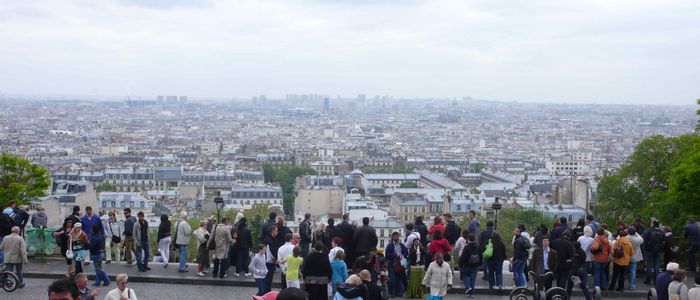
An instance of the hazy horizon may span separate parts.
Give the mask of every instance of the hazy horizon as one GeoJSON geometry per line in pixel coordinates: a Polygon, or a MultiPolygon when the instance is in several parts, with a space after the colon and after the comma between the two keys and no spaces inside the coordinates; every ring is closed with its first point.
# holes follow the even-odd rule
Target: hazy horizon
{"type": "Polygon", "coordinates": [[[353,98],[359,94],[391,96],[398,99],[471,97],[491,101],[533,103],[693,105],[700,94],[700,1],[531,1],[445,1],[337,0],[275,1],[111,0],[94,2],[77,0],[56,2],[11,1],[0,6],[0,95],[70,95],[103,98],[155,99],[156,95],[184,95],[192,99],[246,99],[263,93],[270,98],[284,98],[285,94],[321,94],[353,98]]]}

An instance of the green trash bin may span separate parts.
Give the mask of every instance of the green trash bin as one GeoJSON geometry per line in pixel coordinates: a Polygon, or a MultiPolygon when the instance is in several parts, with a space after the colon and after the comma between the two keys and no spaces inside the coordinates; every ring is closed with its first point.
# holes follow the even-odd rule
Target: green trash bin
{"type": "Polygon", "coordinates": [[[40,256],[40,252],[43,251],[44,256],[53,256],[56,246],[56,241],[52,234],[57,230],[54,228],[33,228],[25,231],[26,238],[27,242],[27,252],[28,256],[40,256]]]}
{"type": "Polygon", "coordinates": [[[46,256],[52,256],[57,248],[56,239],[53,235],[53,233],[58,230],[55,228],[45,228],[44,231],[44,252],[46,256]]]}
{"type": "Polygon", "coordinates": [[[41,240],[38,236],[38,229],[34,228],[30,229],[26,229],[25,233],[27,245],[27,255],[30,256],[35,256],[37,252],[41,247],[41,240]]]}

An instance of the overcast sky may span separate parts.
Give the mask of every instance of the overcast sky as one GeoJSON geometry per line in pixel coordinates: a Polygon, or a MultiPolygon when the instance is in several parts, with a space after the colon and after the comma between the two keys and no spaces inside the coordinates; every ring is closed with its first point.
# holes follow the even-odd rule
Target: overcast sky
{"type": "Polygon", "coordinates": [[[405,97],[455,97],[470,96],[481,99],[550,102],[647,103],[693,104],[700,95],[700,1],[631,1],[613,0],[591,1],[463,1],[376,0],[192,1],[188,0],[54,1],[0,1],[0,94],[58,94],[151,97],[158,95],[187,95],[191,98],[207,97],[228,98],[266,94],[270,97],[282,97],[288,93],[316,93],[354,97],[359,94],[405,97]]]}

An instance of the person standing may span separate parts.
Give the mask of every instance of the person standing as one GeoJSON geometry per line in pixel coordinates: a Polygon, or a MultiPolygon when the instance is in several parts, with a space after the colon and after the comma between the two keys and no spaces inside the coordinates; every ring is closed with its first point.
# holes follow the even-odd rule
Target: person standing
{"type": "Polygon", "coordinates": [[[164,263],[164,268],[167,268],[169,260],[170,255],[171,235],[171,223],[167,214],[161,214],[160,218],[160,222],[157,234],[158,251],[164,263]]]}
{"type": "Polygon", "coordinates": [[[428,228],[424,222],[423,220],[423,216],[416,216],[414,222],[415,231],[419,233],[420,240],[423,247],[427,249],[428,245],[427,246],[428,242],[427,238],[429,234],[428,228]]]}
{"type": "Polygon", "coordinates": [[[25,235],[25,228],[29,220],[29,207],[26,205],[22,205],[14,211],[13,218],[14,225],[18,226],[19,227],[21,232],[20,235],[24,237],[25,235]]]}
{"type": "Polygon", "coordinates": [[[70,238],[70,234],[72,230],[73,224],[71,218],[66,218],[61,228],[53,233],[53,235],[56,240],[58,246],[59,246],[61,255],[66,259],[67,266],[67,270],[66,277],[70,278],[73,272],[73,263],[72,258],[68,258],[66,255],[69,248],[70,238]]]}
{"type": "Polygon", "coordinates": [[[187,221],[187,211],[181,211],[180,216],[180,220],[177,221],[175,232],[175,244],[177,245],[179,253],[179,267],[178,272],[182,273],[190,271],[187,268],[187,248],[189,244],[189,240],[192,233],[192,230],[190,226],[187,221]]]}
{"type": "MultiPolygon", "coordinates": [[[[533,257],[530,264],[531,270],[535,272],[535,274],[540,275],[546,274],[548,272],[552,272],[556,270],[559,262],[557,250],[550,248],[549,238],[545,236],[541,239],[542,246],[535,249],[533,253],[533,257]]],[[[544,287],[545,291],[551,288],[551,281],[544,282],[544,287]]]]}
{"type": "Polygon", "coordinates": [[[311,218],[311,214],[305,213],[304,220],[300,223],[299,227],[300,241],[301,254],[302,258],[306,258],[308,256],[310,248],[310,244],[312,240],[312,231],[311,218]]]}
{"type": "Polygon", "coordinates": [[[669,263],[666,267],[666,271],[661,273],[656,279],[655,286],[657,293],[657,300],[669,300],[669,287],[673,280],[674,273],[679,270],[679,265],[676,263],[669,263]]]}
{"type": "Polygon", "coordinates": [[[633,249],[633,254],[630,260],[628,268],[629,288],[633,290],[636,288],[636,275],[638,263],[643,260],[643,256],[642,252],[641,247],[643,243],[643,239],[641,235],[637,233],[635,227],[629,226],[627,229],[629,239],[632,245],[633,249]]]}
{"type": "Polygon", "coordinates": [[[314,244],[314,251],[312,251],[304,262],[302,270],[303,270],[303,276],[306,290],[309,294],[309,300],[328,300],[327,294],[328,289],[327,287],[332,277],[332,271],[330,263],[327,256],[322,253],[323,248],[323,244],[319,242],[314,244]]]}
{"type": "Polygon", "coordinates": [[[225,217],[221,219],[222,224],[217,224],[214,229],[215,253],[213,275],[216,278],[222,279],[226,277],[226,272],[228,260],[229,247],[230,247],[232,240],[231,233],[229,226],[229,217],[225,217]]]}
{"type": "Polygon", "coordinates": [[[622,292],[624,288],[625,275],[631,259],[634,253],[633,246],[628,236],[628,232],[625,230],[620,230],[618,233],[618,239],[614,242],[613,255],[613,272],[610,284],[607,290],[613,290],[615,285],[617,279],[617,291],[622,292]]]}
{"type": "Polygon", "coordinates": [[[491,237],[491,242],[493,245],[493,253],[487,262],[489,266],[489,289],[493,289],[497,285],[499,293],[503,288],[503,262],[506,258],[506,246],[501,239],[501,235],[494,231],[491,237]]]}
{"type": "MultiPolygon", "coordinates": [[[[362,221],[363,225],[357,229],[354,236],[356,255],[366,255],[372,251],[375,250],[378,242],[378,240],[375,229],[369,225],[369,221],[370,221],[368,217],[363,217],[362,221]]],[[[346,250],[350,247],[345,240],[343,240],[346,250]]]]}
{"type": "Polygon", "coordinates": [[[99,217],[95,214],[90,206],[85,207],[85,215],[81,218],[81,222],[84,229],[84,231],[87,235],[90,240],[94,232],[92,231],[93,225],[98,225],[98,229],[104,233],[104,228],[102,228],[102,223],[99,217]]]}
{"type": "Polygon", "coordinates": [[[609,263],[610,254],[612,250],[607,236],[605,233],[605,229],[601,226],[598,230],[597,234],[590,248],[590,252],[593,254],[592,261],[594,276],[594,286],[596,286],[603,290],[607,289],[607,271],[604,267],[609,263]]]}
{"type": "MultiPolygon", "coordinates": [[[[446,225],[444,235],[445,237],[453,248],[456,242],[459,238],[460,236],[461,230],[458,225],[454,222],[452,215],[450,213],[446,213],[443,215],[447,224],[446,225]]],[[[470,224],[471,226],[471,221],[470,224]]]]}
{"type": "Polygon", "coordinates": [[[287,256],[291,255],[295,246],[293,245],[292,240],[293,234],[287,233],[284,238],[285,243],[278,249],[277,262],[280,269],[280,274],[282,289],[287,288],[287,283],[286,274],[288,265],[286,260],[287,256]]]}
{"type": "MultiPolygon", "coordinates": [[[[11,229],[13,226],[12,222],[13,222],[8,214],[2,213],[0,215],[0,243],[2,243],[3,239],[7,236],[11,234],[11,229]]],[[[0,248],[0,265],[3,261],[4,253],[0,248]]]]}
{"type": "MultiPolygon", "coordinates": [[[[494,221],[487,221],[485,230],[481,232],[478,238],[479,251],[482,253],[485,251],[488,243],[491,238],[494,231],[494,221]]],[[[483,276],[481,280],[488,280],[488,264],[485,257],[482,263],[483,276]]]]}
{"type": "Polygon", "coordinates": [[[687,271],[694,272],[697,270],[696,256],[700,247],[700,224],[696,222],[695,218],[689,218],[687,225],[684,228],[684,234],[685,238],[689,240],[688,259],[688,267],[687,271]]]}
{"type": "Polygon", "coordinates": [[[238,225],[237,253],[237,260],[235,276],[240,276],[240,273],[244,272],[246,277],[251,275],[248,267],[250,258],[249,253],[252,247],[252,235],[250,231],[247,226],[247,218],[244,217],[239,220],[238,225]]]}
{"type": "Polygon", "coordinates": [[[45,214],[45,210],[43,206],[38,206],[36,209],[38,210],[32,215],[31,220],[32,227],[37,228],[46,228],[47,224],[48,216],[45,214]]]}
{"type": "Polygon", "coordinates": [[[562,233],[558,239],[552,241],[551,248],[557,251],[557,257],[558,259],[557,268],[553,269],[556,275],[557,281],[557,286],[562,288],[567,289],[567,284],[571,276],[571,267],[574,251],[573,245],[571,241],[572,232],[567,230],[562,233]]]}
{"type": "Polygon", "coordinates": [[[295,246],[293,249],[291,254],[285,257],[285,261],[287,265],[286,270],[286,286],[289,288],[300,288],[300,282],[301,266],[303,263],[303,259],[301,256],[301,250],[300,246],[295,246]]]}
{"type": "Polygon", "coordinates": [[[696,275],[695,278],[695,283],[694,287],[689,290],[688,293],[688,299],[691,300],[700,300],[700,276],[696,275]]]}
{"type": "Polygon", "coordinates": [[[433,238],[429,244],[429,248],[428,249],[431,255],[431,261],[435,261],[435,254],[441,253],[444,261],[445,256],[449,254],[451,250],[451,248],[448,241],[443,238],[443,232],[438,229],[432,232],[433,238]]]}
{"type": "Polygon", "coordinates": [[[435,255],[434,261],[429,265],[422,282],[423,286],[429,287],[431,296],[444,297],[449,289],[452,287],[452,271],[449,265],[443,260],[443,256],[440,252],[435,255]]]}
{"type": "Polygon", "coordinates": [[[265,237],[265,236],[269,235],[270,229],[271,227],[275,227],[276,225],[276,218],[277,216],[275,212],[270,212],[269,214],[269,218],[266,223],[264,223],[261,227],[260,237],[260,241],[262,241],[265,237]]]}
{"type": "Polygon", "coordinates": [[[28,263],[26,242],[20,235],[20,228],[14,225],[11,229],[11,234],[5,237],[0,244],[0,248],[5,253],[4,261],[5,267],[5,271],[14,271],[18,278],[18,288],[25,288],[22,265],[28,263]]]}
{"type": "Polygon", "coordinates": [[[434,235],[434,233],[436,230],[440,230],[442,233],[444,238],[445,228],[445,226],[442,220],[442,217],[438,215],[436,216],[435,216],[433,220],[434,220],[428,231],[428,232],[430,235],[434,235]]]}
{"type": "Polygon", "coordinates": [[[104,251],[104,245],[105,245],[103,233],[99,229],[99,225],[95,224],[93,227],[93,235],[90,239],[90,255],[93,262],[95,273],[95,277],[96,281],[94,286],[100,286],[104,283],[104,286],[109,286],[110,282],[109,278],[102,268],[102,262],[105,258],[104,251]]]}
{"type": "Polygon", "coordinates": [[[478,268],[482,263],[483,260],[482,255],[476,242],[475,234],[468,234],[467,239],[467,243],[461,253],[459,261],[460,267],[460,273],[465,286],[465,294],[467,294],[469,298],[473,298],[475,288],[475,284],[478,268]]]}
{"type": "Polygon", "coordinates": [[[136,260],[137,267],[139,272],[145,272],[151,270],[148,266],[149,254],[149,225],[145,218],[144,213],[140,211],[137,215],[138,219],[133,228],[133,235],[136,248],[135,252],[136,260]]]}
{"type": "Polygon", "coordinates": [[[131,215],[131,208],[124,208],[123,212],[125,219],[123,227],[123,232],[124,240],[123,242],[125,259],[127,263],[125,266],[129,267],[133,266],[133,254],[135,250],[135,243],[133,235],[133,228],[137,221],[135,217],[131,215]]]}
{"type": "Polygon", "coordinates": [[[583,236],[579,237],[577,241],[579,242],[581,248],[585,254],[585,261],[583,265],[583,269],[582,273],[586,275],[586,280],[592,269],[592,259],[593,255],[590,251],[591,246],[594,242],[593,233],[593,226],[585,226],[583,229],[583,236]]]}
{"type": "Polygon", "coordinates": [[[108,218],[106,226],[105,246],[106,262],[107,264],[111,263],[112,259],[112,255],[114,255],[114,261],[119,263],[121,256],[121,247],[124,241],[123,230],[123,226],[121,222],[116,219],[116,215],[114,211],[110,211],[108,214],[108,218]]]}
{"type": "Polygon", "coordinates": [[[568,226],[567,221],[568,219],[565,217],[561,217],[559,220],[559,225],[552,229],[552,231],[550,235],[550,240],[553,241],[559,238],[565,231],[570,230],[568,226]]]}
{"type": "Polygon", "coordinates": [[[529,255],[529,250],[531,246],[529,241],[521,235],[521,229],[516,227],[514,231],[513,250],[513,265],[514,287],[526,287],[527,285],[524,272],[527,262],[529,255]]]}
{"type": "Polygon", "coordinates": [[[664,244],[665,236],[662,230],[660,229],[658,220],[653,220],[650,228],[646,229],[643,235],[646,258],[646,278],[644,283],[648,285],[653,283],[660,271],[660,256],[664,251],[664,244]]]}
{"type": "Polygon", "coordinates": [[[385,253],[386,260],[388,264],[389,286],[389,295],[396,297],[403,297],[405,290],[404,282],[406,281],[405,266],[401,265],[401,259],[407,259],[408,255],[408,249],[404,244],[400,242],[400,236],[399,232],[392,232],[392,241],[386,246],[385,253]]]}
{"type": "Polygon", "coordinates": [[[257,296],[261,296],[265,294],[269,289],[266,284],[266,279],[268,271],[266,264],[266,252],[268,251],[266,246],[260,243],[256,248],[256,254],[252,259],[249,266],[250,271],[253,273],[254,279],[258,288],[257,296]]]}
{"type": "MultiPolygon", "coordinates": [[[[356,251],[357,244],[356,233],[357,229],[349,221],[349,214],[345,213],[347,214],[343,214],[341,223],[337,227],[338,231],[342,234],[338,237],[340,237],[344,246],[345,252],[345,258],[346,264],[350,264],[359,256],[364,254],[356,251]]],[[[334,235],[329,236],[329,241],[333,239],[334,235]]],[[[329,243],[324,246],[328,247],[329,243]]]]}
{"type": "Polygon", "coordinates": [[[131,288],[127,288],[128,278],[127,274],[121,273],[116,276],[117,287],[109,292],[105,297],[104,300],[137,300],[136,294],[131,288]]]}
{"type": "MultiPolygon", "coordinates": [[[[580,282],[578,284],[581,289],[584,296],[586,300],[591,300],[591,296],[587,286],[587,280],[588,274],[584,272],[585,270],[586,259],[586,255],[585,251],[581,247],[580,241],[575,241],[573,244],[574,252],[571,265],[572,278],[578,277],[580,282]]],[[[568,282],[567,294],[571,296],[574,285],[574,281],[570,278],[568,282]]]]}
{"type": "Polygon", "coordinates": [[[201,277],[205,276],[205,266],[209,259],[209,251],[207,247],[207,243],[210,237],[210,233],[206,230],[208,221],[205,219],[200,221],[198,229],[194,231],[194,235],[198,245],[197,249],[197,260],[198,266],[197,275],[201,277]]]}
{"type": "Polygon", "coordinates": [[[276,259],[279,247],[276,241],[276,237],[278,234],[278,228],[275,226],[270,226],[268,234],[264,235],[262,242],[266,248],[266,253],[265,257],[266,261],[266,265],[268,270],[267,274],[265,278],[265,285],[268,289],[272,287],[273,278],[276,266],[276,259]]]}
{"type": "MultiPolygon", "coordinates": [[[[472,210],[470,210],[468,214],[469,222],[468,228],[468,232],[476,237],[480,237],[480,223],[478,219],[476,217],[476,211],[472,210]]],[[[479,241],[474,242],[478,245],[479,245],[479,241]]]]}
{"type": "Polygon", "coordinates": [[[15,200],[11,200],[8,202],[8,206],[2,212],[8,216],[10,216],[14,213],[16,206],[16,202],[15,200]]]}
{"type": "Polygon", "coordinates": [[[86,256],[89,256],[88,250],[89,248],[89,240],[86,234],[82,229],[82,223],[75,223],[73,227],[69,236],[70,242],[69,246],[74,256],[74,274],[83,273],[82,264],[86,256]]]}
{"type": "Polygon", "coordinates": [[[415,230],[415,226],[411,223],[407,223],[404,227],[404,229],[406,236],[404,243],[407,247],[409,247],[413,244],[413,240],[418,239],[420,242],[420,233],[419,233],[415,230]]]}

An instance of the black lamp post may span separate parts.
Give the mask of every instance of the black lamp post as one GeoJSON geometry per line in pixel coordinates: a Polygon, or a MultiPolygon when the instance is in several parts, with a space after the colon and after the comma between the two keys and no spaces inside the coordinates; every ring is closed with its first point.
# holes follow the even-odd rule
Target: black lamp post
{"type": "Polygon", "coordinates": [[[216,206],[217,212],[217,224],[221,223],[220,222],[220,209],[223,208],[224,204],[224,200],[222,196],[221,198],[220,192],[217,192],[217,196],[214,197],[214,202],[216,206]]]}
{"type": "Polygon", "coordinates": [[[495,201],[492,205],[491,208],[495,211],[495,215],[494,230],[497,230],[498,220],[498,215],[499,211],[502,207],[502,205],[503,204],[499,203],[499,197],[495,197],[495,201]]]}

